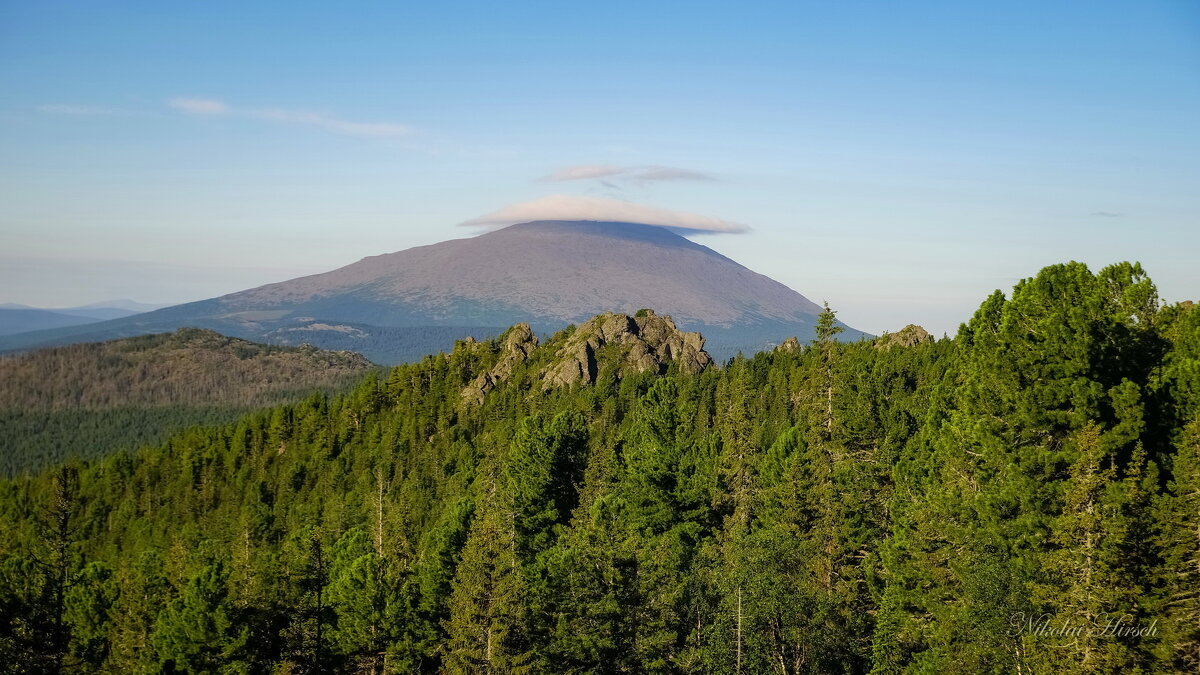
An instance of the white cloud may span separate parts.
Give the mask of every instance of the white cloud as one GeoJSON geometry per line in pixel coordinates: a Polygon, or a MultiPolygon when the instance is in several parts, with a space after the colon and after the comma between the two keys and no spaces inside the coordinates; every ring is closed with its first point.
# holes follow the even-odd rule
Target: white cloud
{"type": "Polygon", "coordinates": [[[619,167],[606,165],[575,165],[558,169],[550,174],[541,178],[542,181],[553,182],[598,179],[619,179],[634,182],[653,182],[687,180],[696,181],[711,181],[715,180],[711,175],[688,169],[656,165],[619,167]]]}
{"type": "Polygon", "coordinates": [[[534,200],[509,206],[488,214],[463,222],[462,226],[490,228],[494,229],[517,223],[544,220],[581,220],[607,222],[628,222],[652,225],[693,232],[724,233],[738,233],[748,231],[748,226],[718,218],[671,210],[613,199],[583,196],[552,195],[534,200]]]}
{"type": "Polygon", "coordinates": [[[669,181],[682,180],[711,181],[716,180],[711,176],[700,172],[687,169],[657,166],[659,167],[644,167],[634,172],[633,176],[636,180],[647,181],[669,181]]]}
{"type": "Polygon", "coordinates": [[[577,165],[558,169],[540,180],[551,182],[582,180],[615,176],[624,173],[628,169],[604,165],[577,165]]]}
{"type": "Polygon", "coordinates": [[[275,108],[237,108],[219,100],[199,98],[175,98],[168,101],[168,106],[185,114],[209,116],[236,116],[270,122],[317,127],[333,133],[354,136],[383,138],[404,136],[412,133],[408,126],[390,123],[370,123],[349,121],[329,114],[298,110],[275,108]]]}

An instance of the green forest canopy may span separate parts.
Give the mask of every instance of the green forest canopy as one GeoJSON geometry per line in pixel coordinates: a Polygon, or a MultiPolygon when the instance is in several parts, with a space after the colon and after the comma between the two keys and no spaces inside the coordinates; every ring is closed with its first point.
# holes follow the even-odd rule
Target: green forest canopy
{"type": "Polygon", "coordinates": [[[1200,668],[1200,314],[1190,304],[1163,306],[1139,265],[1125,263],[1096,272],[1072,263],[1054,266],[985,301],[955,338],[904,346],[834,342],[831,329],[803,349],[778,349],[697,373],[626,373],[602,357],[596,384],[544,390],[539,381],[568,332],[549,339],[476,404],[462,390],[500,358],[504,336],[369,376],[345,396],[320,396],[172,437],[163,444],[0,482],[0,660],[21,673],[70,668],[83,672],[860,673],[1170,672],[1200,668]]]}

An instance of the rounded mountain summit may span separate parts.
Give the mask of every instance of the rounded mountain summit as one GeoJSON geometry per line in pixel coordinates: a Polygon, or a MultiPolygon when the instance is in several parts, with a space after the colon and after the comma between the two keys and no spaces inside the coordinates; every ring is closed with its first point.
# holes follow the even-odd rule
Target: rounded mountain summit
{"type": "MultiPolygon", "coordinates": [[[[40,332],[48,344],[108,338],[196,325],[235,336],[283,344],[308,343],[328,349],[352,349],[382,363],[404,362],[450,346],[454,338],[495,334],[516,322],[527,322],[537,331],[551,331],[605,312],[633,313],[645,307],[671,316],[682,330],[702,332],[716,358],[759,351],[793,336],[810,339],[820,307],[797,292],[667,228],[633,223],[584,221],[537,221],[517,224],[474,236],[367,258],[338,269],[122,319],[70,329],[40,332]]],[[[864,333],[847,328],[841,339],[856,339],[864,333]]]]}

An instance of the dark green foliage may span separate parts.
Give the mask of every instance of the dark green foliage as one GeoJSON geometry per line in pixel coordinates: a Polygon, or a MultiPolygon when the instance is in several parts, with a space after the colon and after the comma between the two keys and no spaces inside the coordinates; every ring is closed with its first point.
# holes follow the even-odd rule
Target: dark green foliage
{"type": "Polygon", "coordinates": [[[1200,669],[1200,418],[1187,426],[1178,442],[1178,452],[1172,461],[1172,478],[1166,491],[1160,495],[1155,519],[1158,536],[1155,542],[1162,558],[1161,597],[1163,612],[1164,636],[1159,653],[1174,667],[1181,671],[1200,669]]]}
{"type": "Polygon", "coordinates": [[[79,672],[856,673],[1168,672],[1194,670],[1200,662],[1200,421],[1200,313],[1184,305],[1163,308],[1138,265],[1116,265],[1095,274],[1075,263],[1053,267],[986,301],[956,339],[905,344],[838,343],[833,311],[823,313],[813,345],[736,359],[696,375],[646,373],[624,376],[600,349],[595,385],[544,390],[539,375],[554,364],[567,333],[552,337],[479,402],[464,398],[463,389],[502,358],[503,339],[472,344],[364,379],[342,396],[315,395],[219,426],[188,429],[155,446],[0,482],[0,661],[20,672],[79,672]],[[1147,632],[1057,634],[1038,627],[1091,626],[1114,619],[1147,632]]]}
{"type": "Polygon", "coordinates": [[[505,462],[504,481],[512,514],[513,527],[520,553],[527,559],[546,549],[552,542],[558,528],[564,524],[578,501],[576,484],[580,480],[586,456],[587,436],[582,416],[578,414],[562,413],[548,423],[536,416],[524,419],[512,443],[505,462]]]}
{"type": "Polygon", "coordinates": [[[220,558],[197,562],[176,596],[160,611],[151,638],[150,644],[163,671],[184,673],[235,672],[247,670],[246,653],[249,646],[249,626],[240,621],[230,595],[228,570],[225,563],[220,558]]]}
{"type": "MultiPolygon", "coordinates": [[[[124,406],[112,409],[47,411],[31,410],[0,410],[0,447],[0,475],[10,476],[33,471],[68,458],[84,458],[102,456],[118,449],[130,449],[162,443],[166,438],[195,426],[223,424],[236,420],[250,411],[251,407],[195,406],[124,406]]],[[[301,398],[303,394],[292,392],[292,398],[301,398]]]]}

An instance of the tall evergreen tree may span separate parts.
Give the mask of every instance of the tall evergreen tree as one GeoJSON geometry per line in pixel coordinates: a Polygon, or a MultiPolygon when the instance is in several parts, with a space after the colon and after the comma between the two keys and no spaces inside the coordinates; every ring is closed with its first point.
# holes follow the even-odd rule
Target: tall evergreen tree
{"type": "Polygon", "coordinates": [[[1037,617],[1029,617],[1022,628],[1027,630],[1046,620],[1051,628],[1066,628],[1066,634],[1031,635],[1025,641],[1040,646],[1028,659],[1035,670],[1052,669],[1058,672],[1127,672],[1137,669],[1137,660],[1119,636],[1105,634],[1103,627],[1128,615],[1131,621],[1136,617],[1138,590],[1134,579],[1123,574],[1127,571],[1122,559],[1127,551],[1122,538],[1130,533],[1121,525],[1118,500],[1122,495],[1114,484],[1116,473],[1115,458],[1103,449],[1100,428],[1093,423],[1078,433],[1076,455],[1065,490],[1063,509],[1053,526],[1051,538],[1054,548],[1046,553],[1042,566],[1045,582],[1036,586],[1033,595],[1036,602],[1050,611],[1037,617]]]}
{"type": "Polygon", "coordinates": [[[1181,672],[1200,670],[1200,418],[1187,425],[1179,440],[1171,469],[1171,478],[1166,492],[1160,496],[1156,511],[1159,532],[1157,545],[1162,557],[1160,577],[1162,582],[1163,636],[1161,656],[1170,667],[1181,672]]]}
{"type": "Polygon", "coordinates": [[[229,574],[227,564],[219,558],[210,558],[201,561],[176,598],[164,607],[157,620],[151,640],[160,668],[168,672],[195,673],[228,672],[247,672],[250,667],[247,651],[249,635],[247,628],[239,623],[230,596],[228,584],[229,574]]]}
{"type": "Polygon", "coordinates": [[[492,469],[481,477],[484,483],[478,509],[469,534],[456,575],[450,604],[445,661],[447,671],[452,673],[519,674],[531,671],[531,658],[524,608],[525,586],[517,555],[517,543],[512,506],[503,501],[496,470],[492,469]]]}
{"type": "Polygon", "coordinates": [[[65,619],[70,628],[71,642],[67,661],[73,669],[83,672],[100,672],[108,657],[110,648],[109,634],[121,589],[115,583],[113,570],[103,562],[91,562],[84,567],[67,593],[65,619]]]}

